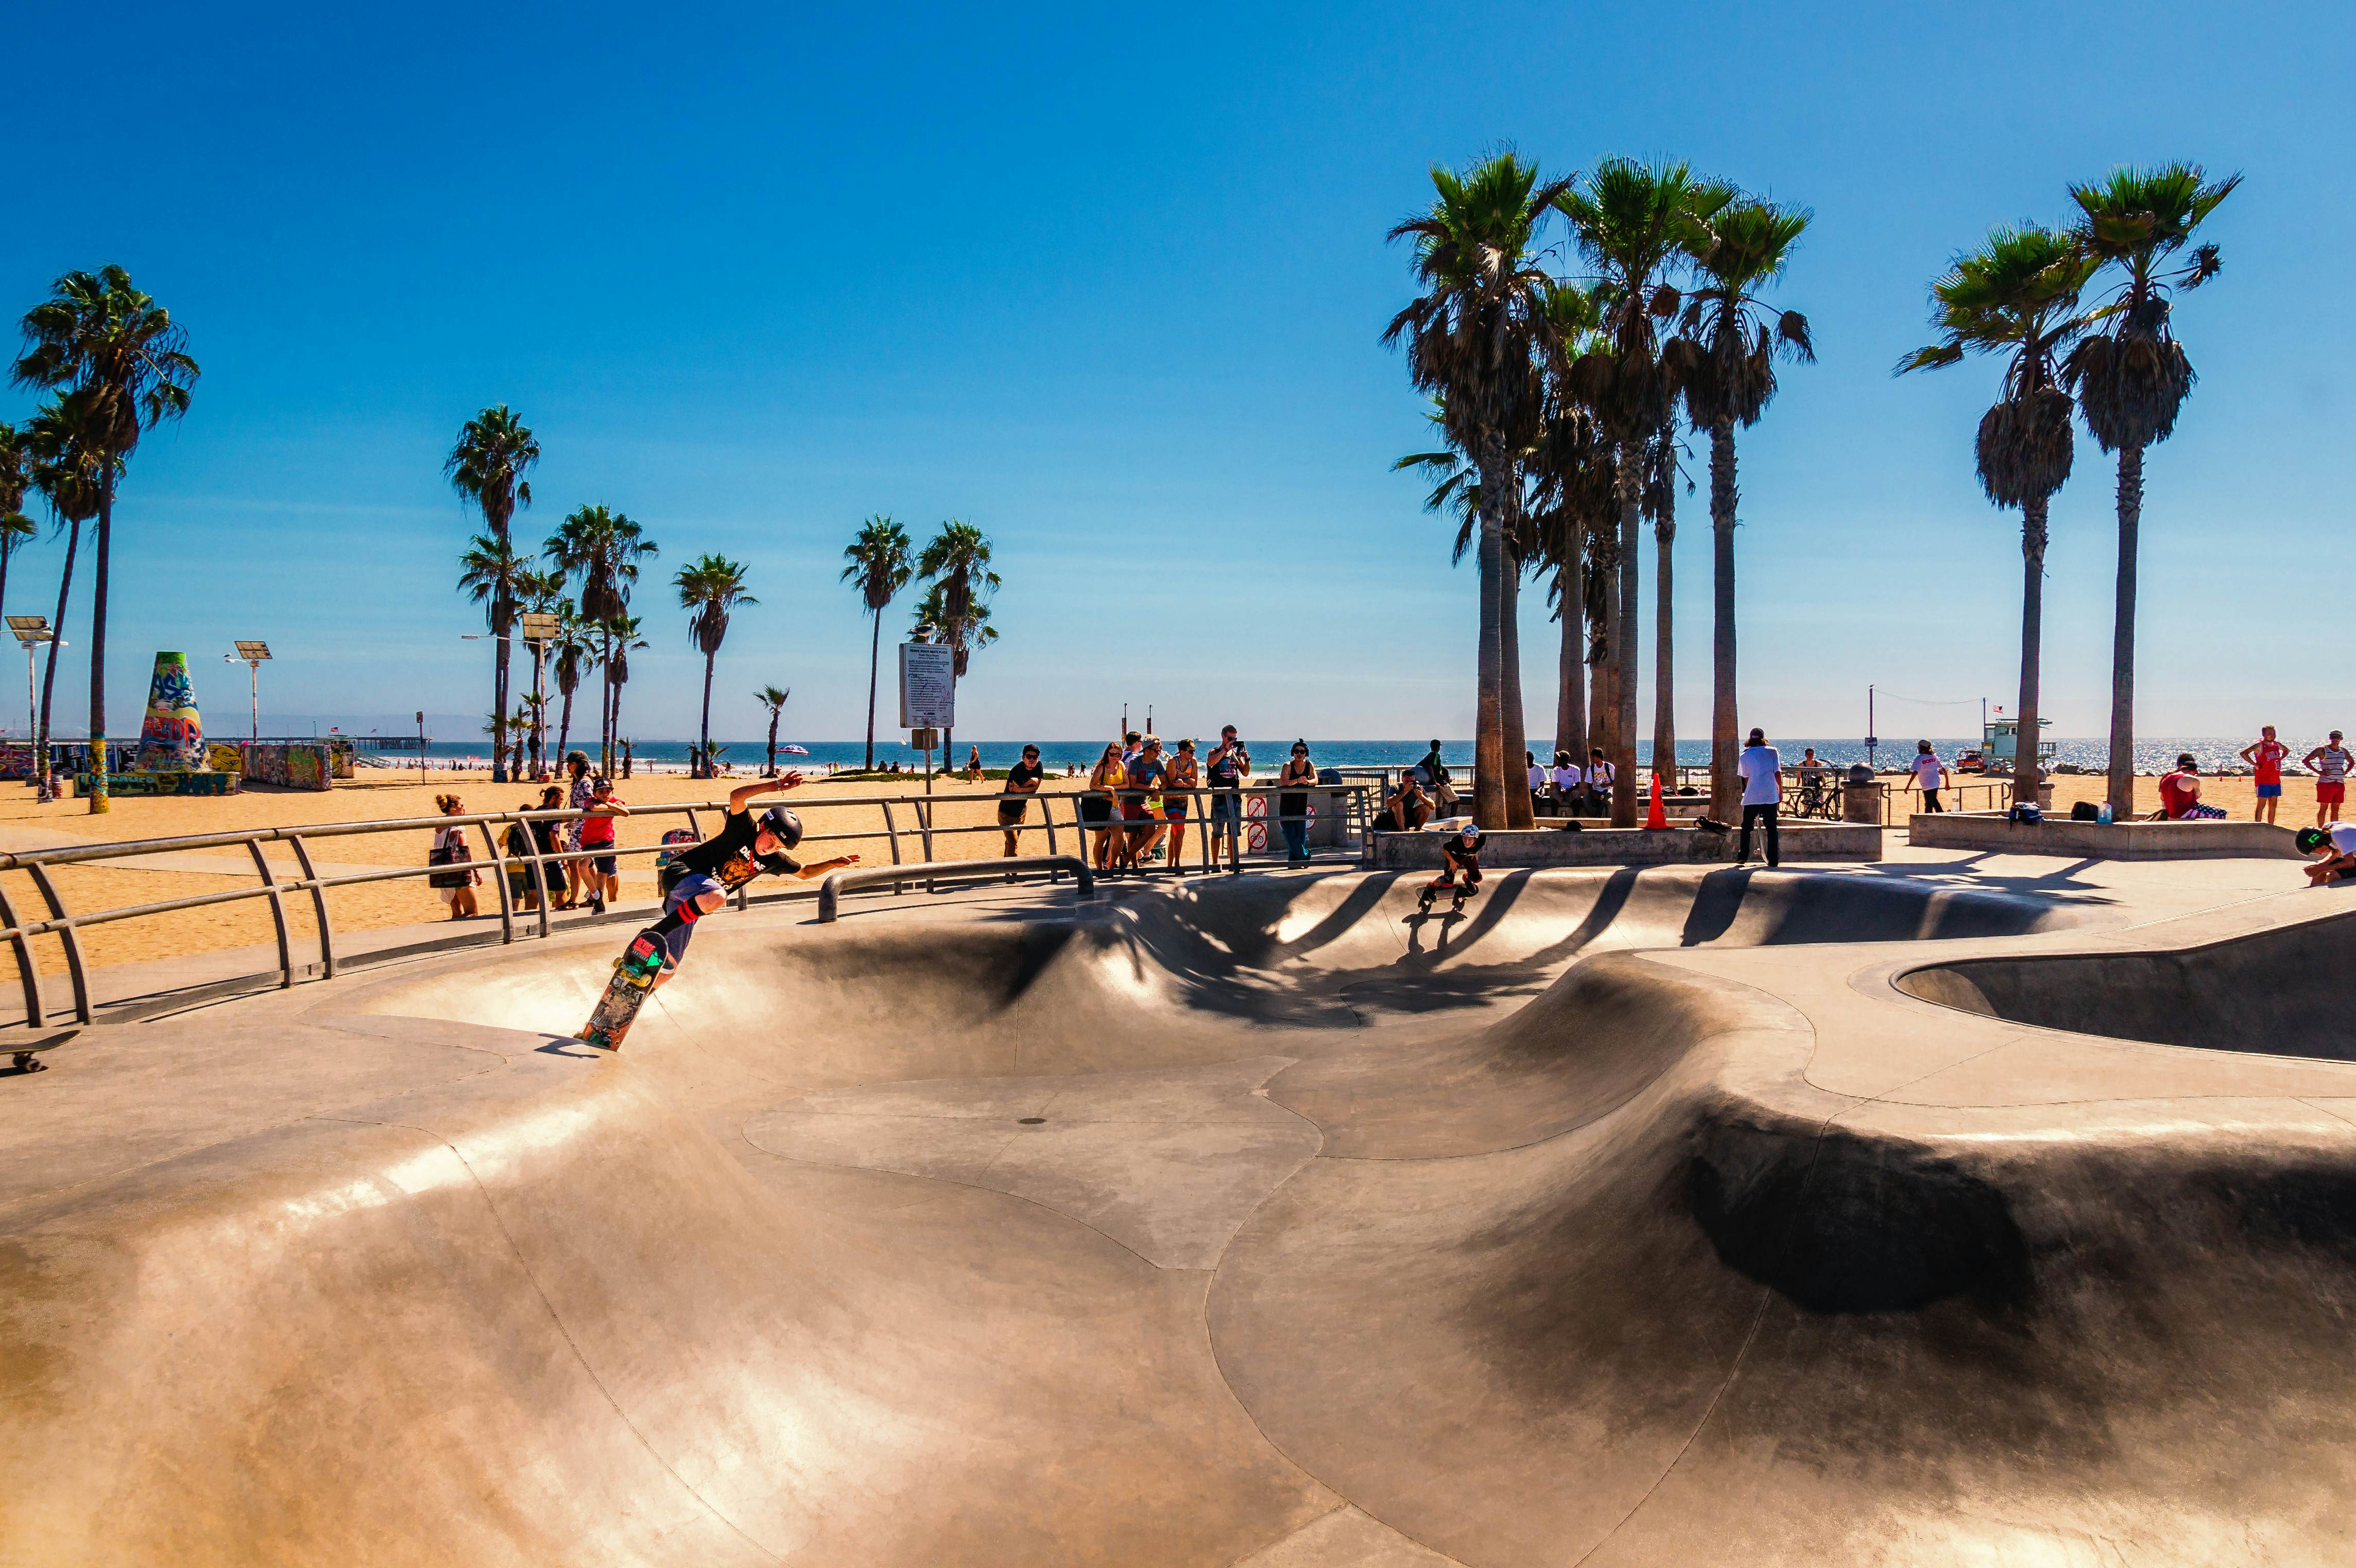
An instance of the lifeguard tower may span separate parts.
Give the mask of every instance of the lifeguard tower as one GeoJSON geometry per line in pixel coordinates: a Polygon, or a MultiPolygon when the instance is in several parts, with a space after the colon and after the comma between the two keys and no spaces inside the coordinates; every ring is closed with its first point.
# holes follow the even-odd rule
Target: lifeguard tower
{"type": "MultiPolygon", "coordinates": [[[[1987,772],[1992,774],[2009,774],[2014,772],[2019,741],[2017,718],[1998,717],[1984,722],[1984,737],[1981,750],[1987,772]]],[[[2037,748],[2037,758],[2040,777],[2050,773],[2050,760],[2055,752],[2056,742],[2042,738],[2041,731],[2051,725],[2051,720],[2041,718],[2038,721],[2040,733],[2037,748]]]]}

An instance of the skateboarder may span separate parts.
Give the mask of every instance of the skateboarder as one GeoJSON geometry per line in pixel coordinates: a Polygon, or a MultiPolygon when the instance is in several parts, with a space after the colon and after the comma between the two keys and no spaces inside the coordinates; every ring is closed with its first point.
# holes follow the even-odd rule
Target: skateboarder
{"type": "Polygon", "coordinates": [[[853,853],[804,867],[788,854],[803,836],[798,817],[779,805],[755,815],[751,805],[757,797],[790,790],[803,782],[799,772],[789,771],[777,778],[746,784],[730,794],[728,813],[720,830],[708,839],[679,852],[664,872],[664,915],[636,936],[616,966],[616,973],[582,1037],[585,1044],[616,1051],[645,997],[667,982],[683,959],[696,921],[723,907],[728,894],[765,873],[811,880],[859,861],[853,853]]]}
{"type": "Polygon", "coordinates": [[[1443,870],[1424,888],[1419,899],[1419,908],[1427,912],[1440,890],[1451,890],[1451,909],[1461,909],[1463,903],[1477,893],[1483,878],[1478,857],[1486,837],[1476,826],[1469,823],[1458,833],[1442,839],[1443,870]]]}
{"type": "Polygon", "coordinates": [[[2305,869],[2310,886],[2323,886],[2356,874],[2356,825],[2335,823],[2327,827],[2303,827],[2297,832],[2294,842],[2299,853],[2317,858],[2305,869]]]}

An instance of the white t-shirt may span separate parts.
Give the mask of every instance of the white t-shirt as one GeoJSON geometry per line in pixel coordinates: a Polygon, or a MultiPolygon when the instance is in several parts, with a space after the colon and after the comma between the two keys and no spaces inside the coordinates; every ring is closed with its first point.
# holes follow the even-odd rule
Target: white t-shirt
{"type": "Polygon", "coordinates": [[[1589,782],[1599,789],[1610,789],[1616,782],[1616,766],[1607,761],[1591,765],[1589,775],[1589,782]]]}
{"type": "Polygon", "coordinates": [[[1921,788],[1926,791],[1938,788],[1944,765],[1935,753],[1918,753],[1912,765],[1921,788]]]}
{"type": "Polygon", "coordinates": [[[2356,854],[2356,824],[2335,822],[2327,827],[2325,830],[2329,839],[2332,851],[2338,855],[2356,854]]]}
{"type": "Polygon", "coordinates": [[[1745,806],[1777,804],[1780,798],[1780,755],[1772,746],[1749,746],[1741,753],[1737,772],[1746,781],[1741,802],[1745,806]]]}
{"type": "Polygon", "coordinates": [[[1566,794],[1579,787],[1582,779],[1582,773],[1577,766],[1566,763],[1554,766],[1551,775],[1554,783],[1558,790],[1566,794]]]}
{"type": "Polygon", "coordinates": [[[1548,776],[1547,769],[1533,763],[1527,769],[1527,783],[1529,790],[1536,792],[1545,788],[1548,776]]]}

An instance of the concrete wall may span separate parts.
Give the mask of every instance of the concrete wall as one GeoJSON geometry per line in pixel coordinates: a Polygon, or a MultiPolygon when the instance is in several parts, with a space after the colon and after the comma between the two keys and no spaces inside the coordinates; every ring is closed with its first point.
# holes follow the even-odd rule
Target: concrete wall
{"type": "Polygon", "coordinates": [[[2115,859],[2219,859],[2222,858],[2298,859],[2290,827],[2244,821],[2094,823],[2050,816],[2040,824],[2012,823],[1997,813],[1917,813],[1909,818],[1909,842],[1912,847],[1986,850],[2115,859]]]}
{"type": "MultiPolygon", "coordinates": [[[[1730,861],[1739,836],[1675,828],[1664,831],[1590,827],[1578,832],[1549,828],[1488,833],[1481,858],[1483,869],[1505,869],[1730,861]]],[[[1873,861],[1881,859],[1881,827],[1871,825],[1784,824],[1779,839],[1783,860],[1873,861]]],[[[1374,866],[1386,869],[1440,869],[1441,833],[1376,834],[1374,866]]],[[[1763,842],[1754,835],[1753,854],[1763,854],[1763,842]]]]}

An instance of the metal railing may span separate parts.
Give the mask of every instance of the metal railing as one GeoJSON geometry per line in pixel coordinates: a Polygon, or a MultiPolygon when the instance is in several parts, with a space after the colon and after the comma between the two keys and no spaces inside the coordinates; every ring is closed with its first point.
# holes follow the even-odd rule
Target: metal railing
{"type": "MultiPolygon", "coordinates": [[[[908,868],[910,873],[922,871],[931,880],[949,880],[961,877],[1011,875],[1047,868],[1054,876],[1067,869],[1075,875],[1078,897],[1086,898],[1094,894],[1096,877],[1086,859],[1073,855],[1053,854],[1041,857],[994,858],[972,860],[926,863],[908,868]]],[[[823,879],[818,895],[817,923],[832,923],[839,918],[840,894],[864,887],[894,883],[900,873],[896,867],[846,869],[830,873],[823,879]]]]}
{"type": "MultiPolygon", "coordinates": [[[[327,895],[333,890],[461,872],[486,871],[497,894],[499,943],[552,934],[550,897],[567,881],[562,868],[595,859],[659,857],[691,845],[553,847],[554,829],[584,816],[569,807],[257,829],[0,854],[0,872],[21,871],[29,879],[47,917],[23,920],[5,883],[0,882],[0,933],[15,958],[24,1000],[23,1028],[41,1029],[55,1021],[94,1022],[91,967],[80,933],[94,926],[262,899],[269,903],[278,958],[276,968],[177,989],[175,1005],[274,980],[283,988],[313,976],[333,979],[338,969],[337,938],[327,895]],[[246,850],[257,877],[254,885],[103,909],[70,911],[52,873],[55,869],[221,848],[246,850]],[[411,864],[322,875],[311,853],[320,840],[454,829],[481,834],[487,859],[411,864]],[[31,943],[48,936],[60,942],[72,999],[70,1008],[51,1009],[31,943]],[[307,897],[315,928],[317,959],[297,964],[287,901],[307,897]],[[263,851],[281,843],[292,853],[300,875],[284,878],[263,851]]],[[[862,868],[858,886],[937,884],[947,865],[967,869],[982,862],[937,860],[936,841],[961,834],[1046,831],[1047,853],[991,864],[1046,870],[1051,882],[1070,872],[1092,888],[1096,877],[1080,856],[1063,853],[1058,830],[1097,835],[1099,864],[1113,848],[1113,829],[1133,846],[1153,828],[1197,828],[1204,871],[1237,871],[1264,852],[1246,848],[1250,828],[1261,827],[1267,844],[1285,821],[1314,822],[1315,813],[1281,815],[1270,795],[1347,796],[1342,834],[1356,862],[1371,863],[1365,786],[1322,785],[1310,788],[1164,791],[1164,798],[1226,796],[1235,805],[1235,832],[1222,832],[1226,854],[1216,859],[1204,806],[1190,806],[1186,821],[1125,819],[1114,802],[1112,821],[1087,821],[1083,799],[1107,800],[1103,792],[996,795],[804,797],[792,804],[806,819],[859,807],[880,811],[881,827],[803,833],[802,847],[883,838],[892,858],[889,867],[862,868]],[[1042,806],[1039,822],[942,823],[939,806],[986,807],[1014,798],[1042,806]],[[923,851],[913,861],[903,850],[903,838],[913,837],[923,851]]],[[[630,807],[629,820],[678,817],[702,840],[700,814],[725,814],[724,801],[630,807]]],[[[800,889],[753,895],[741,887],[734,895],[737,907],[810,895],[800,889]]],[[[373,954],[380,957],[455,945],[469,934],[373,954]]],[[[222,875],[211,867],[187,867],[195,874],[222,875]]]]}

